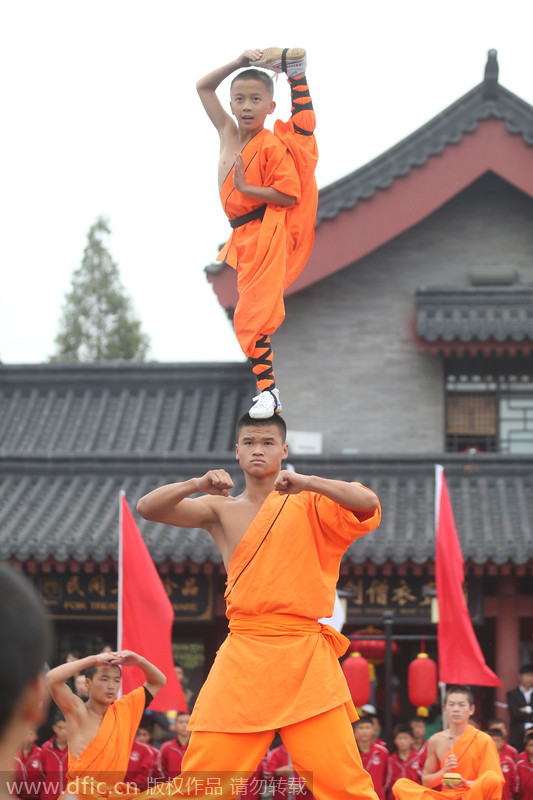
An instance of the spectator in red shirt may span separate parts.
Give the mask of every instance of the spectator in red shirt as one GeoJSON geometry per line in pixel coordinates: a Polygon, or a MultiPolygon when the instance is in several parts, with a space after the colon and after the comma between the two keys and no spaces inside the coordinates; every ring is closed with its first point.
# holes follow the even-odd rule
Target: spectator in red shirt
{"type": "Polygon", "coordinates": [[[413,747],[417,752],[420,769],[423,770],[424,765],[427,755],[427,745],[426,732],[427,728],[425,719],[420,716],[415,716],[410,719],[409,722],[413,735],[413,747]]]}
{"type": "Polygon", "coordinates": [[[518,787],[517,800],[533,800],[533,734],[526,739],[526,748],[524,752],[524,758],[520,758],[517,764],[518,778],[518,787]]]}
{"type": "Polygon", "coordinates": [[[291,795],[308,800],[313,800],[313,796],[311,792],[307,787],[303,779],[296,774],[290,761],[289,754],[284,744],[282,744],[270,752],[266,758],[265,767],[265,771],[273,788],[272,800],[286,800],[291,795]]]}
{"type": "Polygon", "coordinates": [[[400,723],[394,728],[393,739],[395,750],[389,757],[388,762],[388,769],[386,782],[387,800],[393,800],[392,788],[394,784],[399,778],[405,777],[421,784],[421,768],[419,764],[418,755],[417,751],[413,748],[414,739],[412,730],[410,725],[405,723],[400,723]]]}
{"type": "Polygon", "coordinates": [[[144,790],[151,787],[160,779],[162,780],[158,767],[159,752],[157,748],[151,744],[152,727],[149,721],[143,717],[137,730],[136,736],[133,743],[127,772],[125,778],[125,782],[134,785],[140,790],[144,790]]]}
{"type": "Polygon", "coordinates": [[[505,783],[502,790],[502,800],[513,800],[517,789],[518,775],[516,763],[515,759],[510,756],[505,754],[504,750],[505,744],[505,738],[503,733],[500,728],[494,727],[487,731],[494,741],[500,756],[501,769],[505,779],[505,783]]]}
{"type": "Polygon", "coordinates": [[[512,758],[517,762],[519,754],[517,749],[509,744],[508,743],[508,731],[507,726],[504,720],[500,718],[494,718],[489,721],[488,726],[489,733],[494,729],[498,729],[503,733],[504,741],[502,752],[503,754],[512,758]]]}
{"type": "Polygon", "coordinates": [[[181,766],[183,757],[187,748],[190,737],[190,733],[187,729],[190,717],[189,712],[178,711],[175,723],[175,737],[171,740],[163,743],[159,752],[158,767],[166,782],[172,780],[181,773],[181,766]]]}
{"type": "Polygon", "coordinates": [[[389,754],[386,748],[374,741],[374,729],[372,717],[370,715],[361,717],[358,721],[354,723],[354,732],[364,768],[370,775],[374,784],[374,788],[380,800],[385,800],[385,788],[387,775],[389,754]]]}
{"type": "Polygon", "coordinates": [[[35,728],[31,728],[25,735],[22,747],[15,754],[17,786],[17,791],[18,797],[22,800],[32,800],[40,798],[43,776],[44,778],[41,755],[41,748],[36,745],[37,735],[35,728]]]}
{"type": "Polygon", "coordinates": [[[52,725],[53,736],[43,744],[41,757],[44,777],[40,796],[41,800],[57,800],[58,796],[64,791],[66,784],[66,776],[68,764],[67,729],[66,723],[62,714],[58,712],[52,725]]]}

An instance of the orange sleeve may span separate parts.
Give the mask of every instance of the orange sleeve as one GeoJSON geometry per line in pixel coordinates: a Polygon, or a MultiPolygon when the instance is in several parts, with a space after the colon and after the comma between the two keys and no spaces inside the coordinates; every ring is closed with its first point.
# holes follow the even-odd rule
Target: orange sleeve
{"type": "Polygon", "coordinates": [[[269,188],[273,188],[282,193],[295,198],[298,202],[301,194],[301,187],[300,180],[293,157],[285,146],[275,137],[271,137],[261,150],[261,165],[262,185],[269,188]]]}
{"type": "Polygon", "coordinates": [[[381,520],[381,508],[378,499],[378,506],[374,513],[366,519],[360,521],[355,513],[323,495],[312,493],[314,512],[323,534],[332,542],[336,543],[343,552],[355,540],[378,527],[381,520]]]}

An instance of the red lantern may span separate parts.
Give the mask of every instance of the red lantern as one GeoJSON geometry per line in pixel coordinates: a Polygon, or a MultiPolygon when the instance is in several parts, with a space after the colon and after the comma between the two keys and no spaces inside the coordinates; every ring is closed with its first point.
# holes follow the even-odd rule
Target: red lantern
{"type": "Polygon", "coordinates": [[[410,703],[416,707],[429,707],[436,701],[438,688],[437,683],[437,666],[436,662],[429,658],[425,652],[420,652],[415,659],[409,664],[408,673],[408,692],[410,703]]]}
{"type": "Polygon", "coordinates": [[[370,673],[368,661],[358,653],[351,653],[345,659],[342,664],[342,669],[346,679],[354,705],[360,707],[369,701],[371,692],[370,677],[370,673]]]}
{"type": "MultiPolygon", "coordinates": [[[[380,639],[358,639],[359,636],[383,635],[383,632],[371,626],[365,628],[355,632],[350,635],[351,643],[347,652],[359,652],[363,657],[367,659],[370,665],[371,680],[375,680],[375,665],[383,663],[385,660],[386,643],[384,638],[380,639]]],[[[393,654],[397,653],[398,649],[396,642],[391,641],[391,650],[393,654]]]]}

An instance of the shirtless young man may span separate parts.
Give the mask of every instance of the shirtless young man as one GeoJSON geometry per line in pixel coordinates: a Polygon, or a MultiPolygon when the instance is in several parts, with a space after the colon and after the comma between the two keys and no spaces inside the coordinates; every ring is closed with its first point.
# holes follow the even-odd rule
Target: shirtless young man
{"type": "MultiPolygon", "coordinates": [[[[94,779],[109,784],[122,781],[127,770],[132,744],[144,709],[166,682],[166,678],[160,670],[142,657],[131,651],[124,650],[119,652],[105,652],[62,664],[49,671],[46,677],[47,684],[53,699],[63,714],[67,724],[69,755],[68,770],[68,781],[74,781],[81,778],[94,779]],[[146,677],[146,683],[117,700],[121,678],[121,666],[138,666],[146,677]],[[89,696],[86,702],[72,692],[66,681],[81,671],[85,672],[89,696]]],[[[89,781],[82,785],[78,785],[74,792],[80,796],[89,792],[89,781]]],[[[70,785],[70,794],[74,791],[70,785]]]]}
{"type": "Polygon", "coordinates": [[[397,800],[424,800],[437,799],[443,794],[449,798],[469,798],[483,800],[498,800],[501,796],[504,780],[500,765],[499,755],[492,739],[489,735],[472,726],[469,721],[475,710],[471,690],[463,686],[449,686],[446,692],[443,709],[449,727],[436,733],[428,741],[427,756],[422,775],[422,786],[407,778],[402,778],[395,783],[392,790],[397,800]],[[455,777],[449,781],[444,777],[451,772],[455,777]],[[442,785],[442,791],[437,790],[442,785]]]}
{"type": "MultiPolygon", "coordinates": [[[[191,738],[182,763],[182,778],[209,770],[221,780],[219,796],[224,799],[237,793],[231,783],[237,772],[247,780],[265,755],[277,729],[291,755],[296,772],[305,780],[317,800],[377,799],[370,778],[362,767],[351,725],[355,711],[338,659],[347,648],[348,639],[318,620],[332,615],[341,557],[352,542],[378,526],[381,513],[376,495],[362,485],[280,470],[287,453],[285,422],[278,416],[259,421],[246,415],[238,422],[236,455],[247,485],[241,495],[229,496],[234,483],[226,469],[212,469],[200,477],[160,487],[139,500],[137,510],[145,518],[179,527],[203,528],[210,533],[222,555],[228,574],[225,594],[230,634],[218,651],[215,662],[195,704],[190,722],[191,738]]],[[[157,793],[166,794],[179,792],[158,787],[157,793]]]]}

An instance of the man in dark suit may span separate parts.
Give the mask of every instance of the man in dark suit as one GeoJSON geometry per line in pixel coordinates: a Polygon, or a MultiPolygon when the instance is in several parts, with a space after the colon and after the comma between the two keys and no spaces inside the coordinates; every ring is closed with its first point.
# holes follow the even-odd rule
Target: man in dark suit
{"type": "Polygon", "coordinates": [[[524,748],[524,733],[527,728],[533,730],[533,664],[526,664],[521,667],[519,673],[519,686],[507,693],[508,708],[511,719],[509,742],[514,747],[521,753],[524,748]]]}

